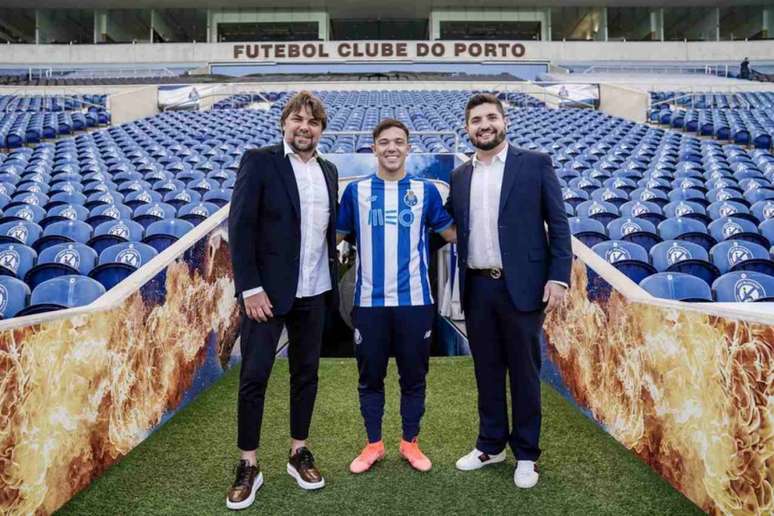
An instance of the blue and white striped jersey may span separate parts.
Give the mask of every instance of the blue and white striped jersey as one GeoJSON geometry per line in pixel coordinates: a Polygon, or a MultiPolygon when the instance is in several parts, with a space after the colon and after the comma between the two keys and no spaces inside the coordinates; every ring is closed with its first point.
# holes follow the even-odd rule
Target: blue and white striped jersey
{"type": "Polygon", "coordinates": [[[350,183],[343,194],[337,220],[337,232],[347,234],[354,232],[358,248],[354,305],[362,307],[403,306],[427,305],[433,303],[428,275],[428,230],[440,232],[452,225],[452,219],[444,209],[438,189],[428,180],[406,176],[399,181],[385,181],[374,175],[350,183]]]}

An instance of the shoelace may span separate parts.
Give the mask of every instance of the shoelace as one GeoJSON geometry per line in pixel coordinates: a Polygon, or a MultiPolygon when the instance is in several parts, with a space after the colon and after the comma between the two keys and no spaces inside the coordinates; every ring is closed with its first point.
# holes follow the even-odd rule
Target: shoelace
{"type": "Polygon", "coordinates": [[[314,459],[312,454],[307,448],[303,448],[298,451],[299,457],[299,461],[301,465],[307,468],[311,468],[314,467],[314,459]]]}
{"type": "Polygon", "coordinates": [[[234,483],[234,486],[246,485],[249,484],[249,479],[251,471],[251,467],[248,461],[240,461],[238,465],[235,468],[236,479],[234,483]]]}

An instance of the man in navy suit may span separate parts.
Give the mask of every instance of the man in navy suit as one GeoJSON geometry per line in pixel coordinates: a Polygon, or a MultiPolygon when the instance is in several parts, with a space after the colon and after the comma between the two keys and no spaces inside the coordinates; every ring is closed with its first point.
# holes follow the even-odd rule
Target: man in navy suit
{"type": "Polygon", "coordinates": [[[506,140],[506,122],[502,106],[495,96],[477,93],[469,99],[465,111],[467,132],[476,152],[474,158],[453,171],[447,209],[457,224],[460,293],[478,388],[479,434],[475,448],[456,462],[457,469],[468,471],[506,460],[505,446],[510,445],[517,462],[513,480],[518,487],[531,488],[539,478],[534,465],[540,454],[541,400],[540,396],[541,338],[544,314],[562,304],[569,284],[572,259],[571,239],[559,183],[548,155],[512,147],[506,140]],[[512,422],[510,430],[506,400],[506,372],[510,381],[512,422]]]}
{"type": "Polygon", "coordinates": [[[338,193],[336,166],[317,155],[316,148],[326,124],[326,113],[321,101],[308,92],[302,91],[289,100],[280,116],[284,142],[278,145],[247,151],[242,158],[232,196],[229,218],[229,237],[236,293],[243,307],[240,346],[242,358],[238,400],[238,447],[241,451],[241,459],[236,468],[236,478],[227,495],[227,508],[242,509],[252,504],[263,479],[256,458],[262,419],[265,393],[283,326],[287,326],[290,379],[290,427],[291,447],[287,471],[303,489],[320,489],[325,483],[306,444],[318,385],[318,369],[325,312],[337,304],[336,237],[335,227],[338,193]]]}

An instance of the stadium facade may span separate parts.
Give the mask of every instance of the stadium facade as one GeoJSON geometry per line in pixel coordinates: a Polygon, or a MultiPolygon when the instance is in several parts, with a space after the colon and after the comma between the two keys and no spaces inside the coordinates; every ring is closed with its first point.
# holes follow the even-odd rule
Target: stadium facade
{"type": "Polygon", "coordinates": [[[206,2],[199,0],[161,2],[117,0],[103,2],[50,0],[30,3],[19,0],[8,0],[0,10],[0,43],[50,44],[168,43],[197,42],[371,40],[469,40],[584,41],[719,41],[762,40],[774,38],[774,5],[770,2],[653,1],[647,2],[627,1],[546,1],[538,2],[489,0],[471,7],[472,3],[453,0],[445,2],[400,0],[387,3],[371,1],[353,3],[293,0],[263,3],[260,7],[249,1],[206,2]]]}

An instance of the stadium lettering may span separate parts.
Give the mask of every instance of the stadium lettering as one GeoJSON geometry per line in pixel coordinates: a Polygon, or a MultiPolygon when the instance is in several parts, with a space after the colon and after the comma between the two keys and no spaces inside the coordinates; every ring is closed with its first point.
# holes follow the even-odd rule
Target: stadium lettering
{"type": "Polygon", "coordinates": [[[324,58],[330,56],[323,43],[291,44],[286,44],[237,44],[233,46],[233,59],[247,58],[250,59],[297,58],[301,57],[306,58],[324,58]]]}
{"type": "Polygon", "coordinates": [[[321,42],[317,43],[272,43],[238,44],[233,45],[233,59],[315,59],[335,57],[348,59],[413,58],[432,58],[455,57],[481,59],[510,59],[523,57],[527,51],[522,43],[494,42],[457,42],[453,43],[431,42],[321,42]],[[408,46],[413,44],[413,50],[408,46]]]}
{"type": "Polygon", "coordinates": [[[519,58],[525,56],[526,50],[523,44],[519,43],[512,44],[508,43],[470,43],[460,42],[454,44],[453,48],[455,57],[465,56],[491,58],[505,58],[514,57],[519,58]]]}

